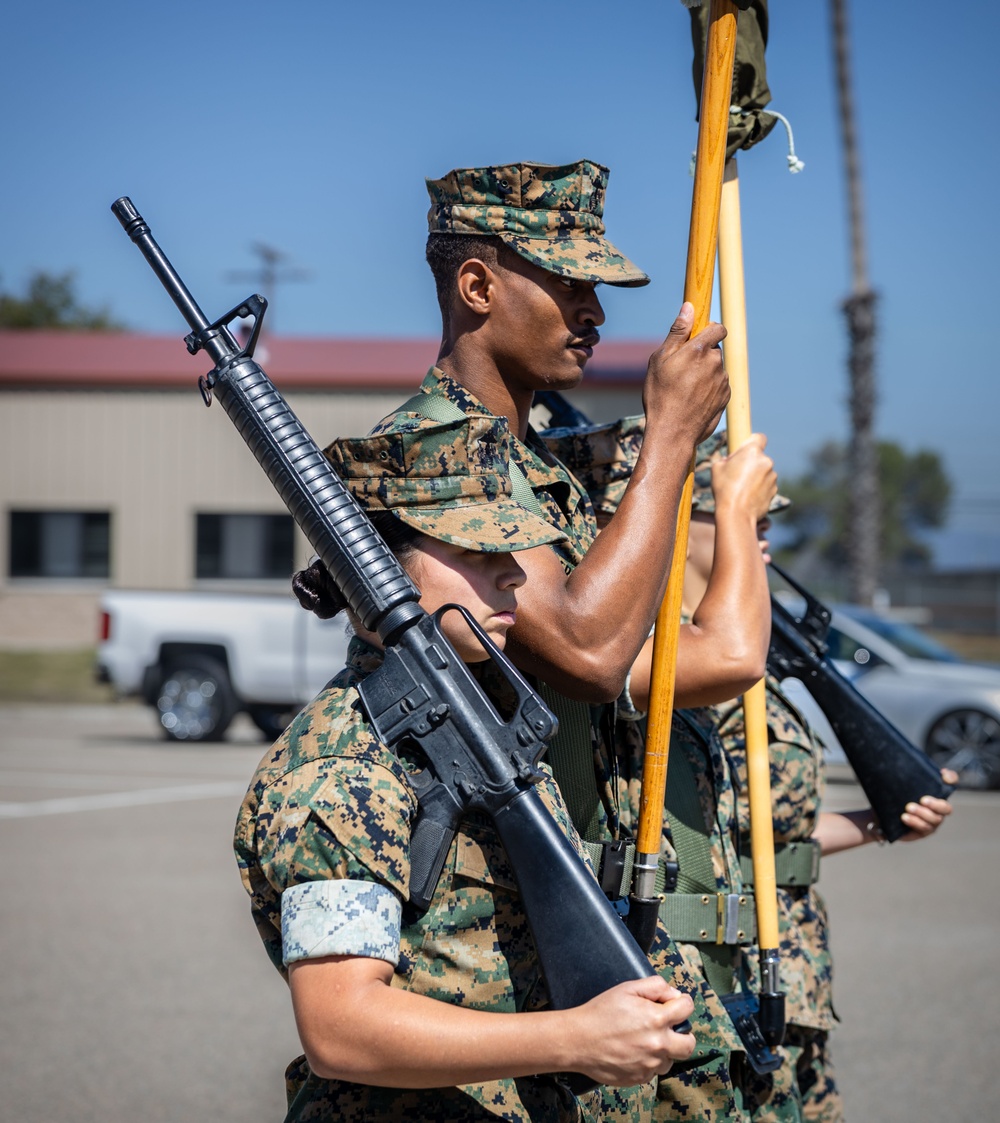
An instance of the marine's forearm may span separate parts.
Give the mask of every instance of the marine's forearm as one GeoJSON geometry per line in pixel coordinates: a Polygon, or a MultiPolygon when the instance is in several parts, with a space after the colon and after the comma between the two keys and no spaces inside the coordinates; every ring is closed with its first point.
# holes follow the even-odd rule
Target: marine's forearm
{"type": "MultiPolygon", "coordinates": [[[[690,622],[680,628],[674,703],[679,707],[717,704],[735,698],[764,675],[770,632],[770,605],[765,568],[756,535],[756,524],[748,513],[721,509],[717,516],[714,564],[709,585],[690,622]]],[[[639,710],[648,708],[652,642],[643,648],[631,671],[630,696],[639,710]]]]}
{"type": "Polygon", "coordinates": [[[647,638],[664,595],[673,549],[678,504],[690,464],[690,451],[674,445],[654,451],[647,442],[617,513],[597,538],[581,563],[567,576],[551,549],[547,558],[532,550],[520,556],[529,578],[518,596],[518,622],[511,634],[509,651],[518,663],[569,696],[593,702],[614,700],[621,691],[627,674],[647,638]]]}
{"type": "Polygon", "coordinates": [[[294,963],[289,974],[297,1028],[311,1069],[320,1077],[383,1087],[422,1088],[444,1087],[552,1072],[583,1072],[599,1083],[626,1086],[645,1082],[677,1060],[687,1059],[694,1047],[693,1035],[675,1033],[672,1028],[690,1015],[693,1003],[656,975],[624,983],[571,1010],[501,1013],[471,1009],[391,986],[392,966],[384,961],[355,957],[331,957],[294,963]]]}
{"type": "Polygon", "coordinates": [[[465,1008],[387,985],[392,973],[388,963],[380,978],[371,971],[372,961],[353,959],[303,961],[291,967],[290,982],[297,1026],[311,1069],[320,1077],[377,1086],[403,1088],[443,1087],[565,1069],[568,1063],[566,1012],[551,1011],[513,1016],[465,1008]]]}
{"type": "Polygon", "coordinates": [[[770,636],[771,614],[766,568],[760,550],[754,513],[739,508],[730,509],[721,505],[717,508],[714,562],[706,593],[694,613],[690,625],[683,628],[678,660],[676,694],[678,706],[715,704],[736,697],[762,677],[765,671],[770,636]]]}

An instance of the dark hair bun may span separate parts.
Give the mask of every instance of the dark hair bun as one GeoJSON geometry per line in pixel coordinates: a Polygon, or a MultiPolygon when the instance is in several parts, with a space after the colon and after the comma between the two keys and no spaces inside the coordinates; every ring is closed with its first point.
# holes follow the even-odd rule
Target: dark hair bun
{"type": "Polygon", "coordinates": [[[337,588],[324,564],[318,558],[306,569],[296,572],[292,579],[292,589],[301,605],[322,619],[331,619],[348,606],[337,588]]]}

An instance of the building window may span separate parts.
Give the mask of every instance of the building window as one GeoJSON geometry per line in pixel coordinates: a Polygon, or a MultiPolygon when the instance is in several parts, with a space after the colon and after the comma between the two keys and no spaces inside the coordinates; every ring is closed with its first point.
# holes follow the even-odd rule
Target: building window
{"type": "Polygon", "coordinates": [[[196,514],[196,578],[260,579],[289,577],[294,570],[294,549],[293,520],[290,515],[250,514],[196,514]]]}
{"type": "Polygon", "coordinates": [[[51,578],[108,578],[110,574],[110,516],[109,512],[51,511],[11,511],[9,525],[9,561],[8,570],[10,577],[51,578]]]}

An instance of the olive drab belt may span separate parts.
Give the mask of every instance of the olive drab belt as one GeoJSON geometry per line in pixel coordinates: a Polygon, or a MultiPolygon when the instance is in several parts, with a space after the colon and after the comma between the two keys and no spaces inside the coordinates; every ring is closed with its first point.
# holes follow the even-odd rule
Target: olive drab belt
{"type": "MultiPolygon", "coordinates": [[[[661,921],[675,942],[697,944],[706,978],[710,986],[720,995],[731,993],[736,989],[737,946],[753,944],[756,932],[754,896],[748,892],[732,892],[732,886],[718,886],[694,769],[680,743],[672,739],[669,754],[666,800],[671,835],[678,864],[676,891],[663,893],[659,913],[661,921]]],[[[680,710],[674,716],[687,727],[699,742],[705,742],[704,732],[680,710]]],[[[659,893],[661,871],[668,891],[667,875],[662,861],[656,878],[659,893]]]]}
{"type": "MultiPolygon", "coordinates": [[[[685,753],[678,746],[670,751],[666,800],[672,838],[679,868],[676,892],[664,892],[660,912],[661,919],[673,938],[678,941],[722,945],[744,945],[752,943],[755,935],[755,904],[753,894],[745,891],[733,892],[731,886],[719,889],[712,860],[710,840],[705,832],[702,807],[693,770],[685,753]]],[[[666,888],[666,877],[662,861],[656,884],[657,893],[666,888]]],[[[701,738],[701,732],[678,711],[679,718],[701,738]]]]}
{"type": "MultiPolygon", "coordinates": [[[[774,845],[776,885],[781,888],[807,887],[818,881],[820,862],[820,844],[812,839],[774,845]]],[[[748,886],[753,886],[753,864],[749,855],[741,855],[740,861],[744,884],[748,886]]]]}

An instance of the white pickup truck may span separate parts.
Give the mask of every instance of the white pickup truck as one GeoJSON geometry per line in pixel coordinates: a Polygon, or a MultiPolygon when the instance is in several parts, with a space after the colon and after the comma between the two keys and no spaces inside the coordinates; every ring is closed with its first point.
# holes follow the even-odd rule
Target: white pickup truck
{"type": "Polygon", "coordinates": [[[137,695],[157,710],[166,738],[180,741],[221,740],[235,715],[244,710],[268,738],[275,738],[298,709],[315,695],[344,664],[348,640],[343,615],[326,622],[300,607],[292,595],[255,595],[107,590],[101,597],[101,637],[97,659],[97,679],[111,684],[119,696],[137,695]]]}

